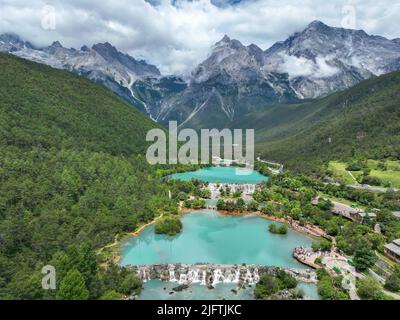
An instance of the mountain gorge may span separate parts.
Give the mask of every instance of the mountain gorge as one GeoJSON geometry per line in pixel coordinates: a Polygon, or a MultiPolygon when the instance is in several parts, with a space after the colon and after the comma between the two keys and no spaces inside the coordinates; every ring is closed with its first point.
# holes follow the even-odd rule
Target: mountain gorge
{"type": "Polygon", "coordinates": [[[120,52],[109,43],[97,44],[89,48],[85,46],[79,50],[63,48],[58,41],[45,48],[36,48],[31,43],[23,41],[17,36],[7,34],[0,36],[0,51],[8,52],[21,57],[80,74],[104,85],[162,125],[166,125],[171,120],[177,120],[181,127],[204,128],[219,128],[237,126],[242,118],[257,112],[266,112],[277,104],[295,104],[326,96],[334,92],[350,88],[361,81],[394,71],[400,70],[400,43],[397,39],[391,40],[378,36],[369,35],[363,31],[331,27],[319,21],[313,21],[303,31],[295,33],[284,41],[278,42],[265,51],[253,44],[246,46],[239,41],[225,36],[212,47],[208,58],[195,67],[188,77],[183,78],[178,75],[163,76],[156,67],[120,52]]]}

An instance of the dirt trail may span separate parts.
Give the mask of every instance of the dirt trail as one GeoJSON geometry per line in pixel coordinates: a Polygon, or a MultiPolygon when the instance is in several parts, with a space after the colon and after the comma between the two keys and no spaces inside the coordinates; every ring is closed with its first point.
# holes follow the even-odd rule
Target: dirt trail
{"type": "Polygon", "coordinates": [[[137,230],[133,232],[129,233],[132,236],[136,237],[147,227],[153,224],[159,219],[163,217],[163,214],[161,214],[161,215],[157,217],[152,221],[142,226],[137,230]]]}

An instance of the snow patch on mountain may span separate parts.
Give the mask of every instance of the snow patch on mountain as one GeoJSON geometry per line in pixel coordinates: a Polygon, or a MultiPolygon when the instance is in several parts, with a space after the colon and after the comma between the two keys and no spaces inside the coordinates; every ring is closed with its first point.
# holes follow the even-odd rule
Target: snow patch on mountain
{"type": "Polygon", "coordinates": [[[293,34],[285,40],[276,43],[270,48],[264,51],[255,44],[246,46],[239,41],[225,36],[213,46],[211,52],[205,60],[192,70],[191,75],[184,79],[174,76],[163,77],[155,66],[120,52],[109,43],[95,44],[90,48],[84,45],[81,49],[65,48],[57,40],[50,47],[38,48],[14,35],[10,34],[0,35],[0,51],[8,52],[24,58],[80,74],[101,83],[157,121],[165,125],[168,120],[177,120],[182,124],[196,124],[207,123],[210,118],[214,117],[218,118],[213,124],[217,125],[221,122],[229,123],[242,116],[273,104],[297,102],[302,99],[322,97],[333,92],[346,89],[364,80],[390,72],[400,70],[400,39],[390,40],[379,36],[369,35],[363,31],[330,27],[319,21],[313,21],[304,30],[293,34]]]}

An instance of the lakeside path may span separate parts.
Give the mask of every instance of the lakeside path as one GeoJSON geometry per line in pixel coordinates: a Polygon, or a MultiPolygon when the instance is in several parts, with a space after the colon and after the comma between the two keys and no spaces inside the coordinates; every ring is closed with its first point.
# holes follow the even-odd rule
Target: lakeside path
{"type": "Polygon", "coordinates": [[[156,223],[156,221],[163,217],[163,214],[161,214],[161,215],[157,217],[150,222],[146,224],[141,226],[140,228],[135,231],[127,234],[130,234],[128,235],[135,237],[139,236],[142,231],[147,227],[155,223],[156,223]]]}
{"type": "Polygon", "coordinates": [[[119,238],[118,233],[114,238],[114,242],[103,247],[98,250],[97,253],[98,255],[102,253],[101,252],[105,249],[110,248],[115,246],[120,242],[118,238],[119,238]]]}
{"type": "MultiPolygon", "coordinates": [[[[126,236],[135,237],[139,236],[142,231],[147,227],[153,224],[159,219],[163,217],[163,213],[161,215],[152,220],[152,221],[141,226],[136,231],[132,232],[129,233],[125,236],[119,237],[118,233],[114,238],[114,242],[105,246],[101,248],[97,251],[97,255],[100,255],[104,249],[106,249],[114,247],[120,245],[122,239],[127,237],[126,236]]],[[[117,263],[119,262],[121,258],[120,254],[116,254],[118,255],[114,255],[110,258],[113,263],[117,263]]],[[[108,262],[105,262],[99,265],[102,267],[106,267],[107,263],[108,262]]]]}

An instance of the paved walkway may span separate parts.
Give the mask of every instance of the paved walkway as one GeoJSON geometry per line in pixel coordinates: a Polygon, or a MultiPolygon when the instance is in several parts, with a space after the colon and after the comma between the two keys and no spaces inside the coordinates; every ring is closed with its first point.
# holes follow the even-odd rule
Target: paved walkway
{"type": "Polygon", "coordinates": [[[277,174],[283,173],[284,165],[280,163],[269,161],[263,160],[259,157],[257,157],[257,161],[270,165],[279,165],[279,169],[275,169],[270,167],[268,168],[270,169],[272,173],[277,174]]]}
{"type": "Polygon", "coordinates": [[[399,189],[393,188],[388,188],[373,186],[367,185],[363,184],[365,185],[355,184],[357,185],[348,185],[349,187],[357,189],[373,191],[374,192],[386,193],[388,190],[399,191],[399,189]]]}
{"type": "Polygon", "coordinates": [[[392,297],[396,300],[400,300],[400,295],[397,294],[386,290],[385,289],[383,290],[385,294],[392,297]]]}

